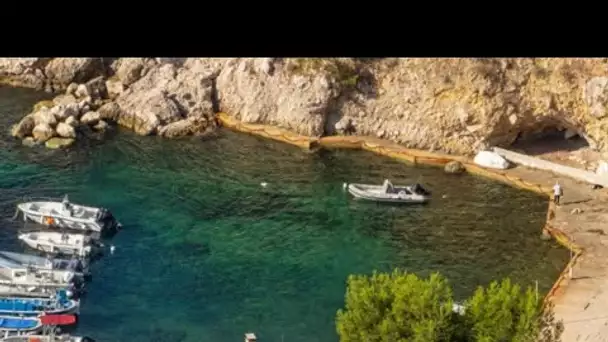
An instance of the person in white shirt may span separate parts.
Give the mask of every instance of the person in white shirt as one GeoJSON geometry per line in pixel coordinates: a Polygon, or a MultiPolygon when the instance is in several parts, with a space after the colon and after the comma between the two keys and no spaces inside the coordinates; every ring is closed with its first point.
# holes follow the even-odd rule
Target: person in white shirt
{"type": "Polygon", "coordinates": [[[560,205],[560,199],[563,194],[562,188],[558,182],[557,181],[553,187],[554,193],[554,203],[558,205],[560,205]]]}

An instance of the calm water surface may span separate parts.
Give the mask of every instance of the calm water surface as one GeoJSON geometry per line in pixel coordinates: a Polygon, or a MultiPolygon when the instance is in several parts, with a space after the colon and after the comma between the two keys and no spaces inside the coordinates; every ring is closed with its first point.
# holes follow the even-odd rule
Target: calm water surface
{"type": "Polygon", "coordinates": [[[59,196],[68,193],[73,201],[109,207],[126,227],[111,240],[117,251],[94,264],[94,278],[83,301],[78,333],[94,336],[98,341],[204,341],[223,342],[242,341],[244,332],[255,331],[261,341],[337,341],[334,325],[335,311],[342,306],[347,275],[403,267],[422,276],[437,270],[450,278],[459,299],[470,294],[477,285],[484,285],[495,278],[511,276],[525,286],[538,281],[542,291],[548,290],[568,257],[568,252],[539,238],[547,203],[542,197],[472,176],[446,176],[439,168],[413,167],[365,152],[344,151],[309,154],[291,146],[223,130],[215,138],[205,140],[190,138],[174,141],[119,132],[103,141],[81,141],[70,151],[50,151],[43,148],[27,148],[8,136],[7,130],[43,95],[25,90],[0,88],[0,179],[1,249],[24,251],[14,235],[22,224],[9,221],[21,196],[59,196]],[[387,177],[395,183],[423,182],[436,194],[428,206],[395,207],[353,201],[342,189],[343,181],[380,183],[387,177]]]}

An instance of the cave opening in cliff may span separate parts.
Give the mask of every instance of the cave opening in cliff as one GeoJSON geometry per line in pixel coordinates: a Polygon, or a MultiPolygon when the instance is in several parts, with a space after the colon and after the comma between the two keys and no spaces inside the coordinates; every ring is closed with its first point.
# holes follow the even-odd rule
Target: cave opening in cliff
{"type": "Polygon", "coordinates": [[[588,141],[584,134],[573,128],[558,123],[552,124],[547,125],[520,132],[514,142],[511,144],[510,149],[527,154],[563,164],[581,168],[589,168],[597,158],[597,153],[593,147],[593,142],[588,141]]]}
{"type": "Polygon", "coordinates": [[[586,139],[574,130],[556,126],[549,126],[539,130],[527,131],[523,131],[519,133],[512,147],[519,150],[525,150],[527,154],[537,155],[561,151],[566,152],[572,152],[580,149],[589,148],[590,146],[586,139]]]}

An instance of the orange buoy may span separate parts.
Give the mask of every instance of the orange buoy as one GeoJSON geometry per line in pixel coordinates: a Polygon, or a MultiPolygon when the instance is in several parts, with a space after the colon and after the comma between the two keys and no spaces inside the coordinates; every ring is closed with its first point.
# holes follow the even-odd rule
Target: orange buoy
{"type": "Polygon", "coordinates": [[[46,217],[45,216],[44,221],[47,225],[53,225],[54,223],[54,219],[51,217],[46,217]]]}

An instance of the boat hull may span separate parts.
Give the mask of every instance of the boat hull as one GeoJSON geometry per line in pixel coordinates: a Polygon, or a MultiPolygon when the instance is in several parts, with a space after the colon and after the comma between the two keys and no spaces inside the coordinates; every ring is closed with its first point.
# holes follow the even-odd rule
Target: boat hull
{"type": "Polygon", "coordinates": [[[43,326],[40,319],[31,317],[14,317],[4,315],[6,316],[0,316],[0,331],[5,332],[39,332],[43,326]]]}
{"type": "MultiPolygon", "coordinates": [[[[80,246],[80,245],[52,242],[43,238],[32,238],[37,232],[31,233],[20,234],[18,238],[29,247],[45,253],[56,255],[62,255],[82,257],[89,257],[92,252],[92,246],[88,244],[80,246]]],[[[44,232],[38,232],[40,235],[45,234],[44,232]]],[[[86,237],[82,236],[83,240],[86,237]]],[[[50,234],[52,233],[45,233],[50,234]]]]}
{"type": "Polygon", "coordinates": [[[55,227],[74,230],[82,231],[86,231],[101,232],[103,228],[96,222],[82,222],[71,220],[66,219],[61,217],[50,215],[43,215],[38,213],[34,213],[29,211],[22,211],[24,215],[24,220],[27,221],[27,220],[49,227],[55,227]],[[49,220],[50,217],[53,220],[49,220]]]}
{"type": "Polygon", "coordinates": [[[22,213],[24,221],[31,221],[46,226],[89,232],[103,233],[108,232],[110,233],[118,231],[122,226],[114,217],[111,212],[103,208],[96,208],[73,204],[70,204],[72,209],[66,210],[62,202],[50,201],[35,201],[17,204],[17,210],[22,213]]]}
{"type": "MultiPolygon", "coordinates": [[[[377,186],[361,184],[348,184],[348,192],[356,199],[378,202],[412,204],[423,204],[428,202],[431,198],[429,195],[397,193],[381,193],[382,186],[377,186]]],[[[410,190],[410,187],[397,187],[400,188],[410,190]]]]}
{"type": "MultiPolygon", "coordinates": [[[[62,308],[51,309],[35,310],[14,310],[5,308],[7,305],[4,305],[5,307],[0,307],[0,315],[7,316],[28,316],[35,317],[43,314],[48,315],[68,314],[79,315],[80,313],[80,306],[78,301],[71,300],[69,306],[62,308]]],[[[46,298],[29,298],[29,300],[34,301],[38,299],[43,300],[49,300],[46,298]]],[[[24,301],[28,301],[28,298],[19,298],[24,301]]]]}

